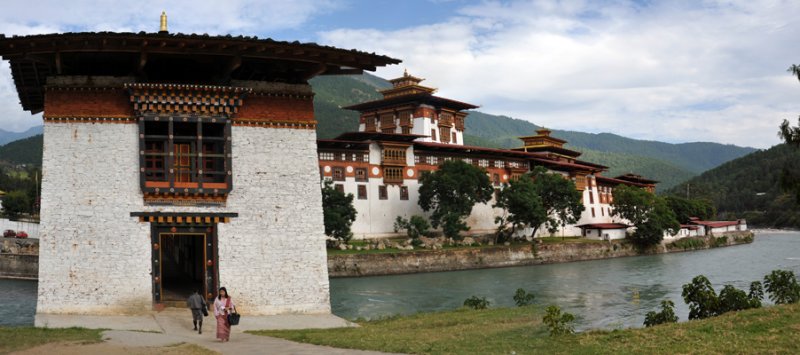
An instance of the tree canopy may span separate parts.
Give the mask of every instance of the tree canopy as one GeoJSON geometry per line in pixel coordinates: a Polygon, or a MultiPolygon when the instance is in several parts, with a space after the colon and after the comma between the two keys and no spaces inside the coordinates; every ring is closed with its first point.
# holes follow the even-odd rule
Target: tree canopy
{"type": "Polygon", "coordinates": [[[322,189],[322,195],[324,222],[326,235],[339,239],[346,242],[350,240],[352,236],[350,227],[356,218],[357,212],[353,205],[354,196],[351,194],[347,194],[332,187],[332,181],[325,179],[322,189]]]}
{"type": "Polygon", "coordinates": [[[458,160],[444,162],[436,171],[423,173],[420,178],[419,199],[419,205],[426,212],[433,211],[431,215],[431,223],[434,228],[441,226],[445,235],[452,238],[459,238],[459,233],[470,229],[463,220],[471,213],[473,206],[477,203],[485,203],[491,200],[493,189],[485,170],[458,160]]]}
{"type": "MultiPolygon", "coordinates": [[[[800,176],[797,171],[796,167],[788,166],[784,166],[781,174],[780,181],[782,188],[786,191],[793,193],[797,202],[800,202],[800,176]]],[[[779,131],[778,135],[788,144],[795,147],[800,147],[800,118],[798,118],[798,126],[792,127],[788,120],[784,120],[779,127],[779,131]]],[[[786,70],[793,74],[800,82],[800,66],[793,64],[786,70]]]]}
{"type": "Polygon", "coordinates": [[[553,234],[562,226],[576,223],[585,208],[581,201],[582,195],[576,188],[574,182],[560,175],[548,172],[544,167],[538,167],[516,180],[511,180],[507,186],[500,192],[499,197],[494,207],[501,208],[506,211],[506,216],[497,218],[497,223],[501,224],[500,228],[504,230],[504,224],[511,223],[510,236],[519,228],[527,225],[533,229],[531,237],[535,235],[539,228],[543,226],[553,234]]]}
{"type": "Polygon", "coordinates": [[[637,187],[621,185],[614,189],[612,207],[614,215],[626,219],[636,227],[636,231],[630,237],[631,241],[639,247],[647,247],[661,243],[665,231],[675,235],[680,229],[680,225],[674,213],[664,198],[651,193],[637,187]]]}

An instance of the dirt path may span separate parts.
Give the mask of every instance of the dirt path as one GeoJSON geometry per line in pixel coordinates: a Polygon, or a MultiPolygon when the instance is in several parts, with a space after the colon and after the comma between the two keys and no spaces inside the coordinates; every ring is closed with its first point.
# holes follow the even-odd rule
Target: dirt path
{"type": "MultiPolygon", "coordinates": [[[[202,335],[192,329],[191,316],[186,309],[169,309],[152,315],[152,318],[140,317],[105,317],[100,320],[90,316],[86,323],[105,328],[118,329],[144,329],[148,331],[110,330],[102,332],[104,342],[96,344],[53,343],[29,349],[18,353],[47,355],[60,354],[90,355],[99,354],[167,354],[172,355],[195,354],[319,354],[355,354],[366,355],[383,353],[335,348],[293,342],[281,339],[243,333],[249,327],[256,329],[305,328],[321,327],[325,322],[339,326],[346,326],[346,322],[328,317],[281,316],[264,318],[259,321],[256,317],[250,318],[248,326],[233,326],[229,342],[221,343],[215,339],[216,322],[213,317],[206,317],[202,335]]],[[[50,325],[63,326],[80,325],[80,316],[51,319],[50,325]],[[67,319],[72,325],[61,324],[67,319]]]]}

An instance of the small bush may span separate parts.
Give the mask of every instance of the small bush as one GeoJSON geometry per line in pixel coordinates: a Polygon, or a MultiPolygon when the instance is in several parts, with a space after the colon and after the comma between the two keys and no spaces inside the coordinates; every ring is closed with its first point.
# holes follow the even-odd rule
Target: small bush
{"type": "Polygon", "coordinates": [[[712,237],[712,246],[715,247],[719,247],[727,245],[728,240],[727,236],[722,236],[718,237],[712,237]]]}
{"type": "Polygon", "coordinates": [[[574,327],[572,324],[574,320],[574,316],[572,314],[565,312],[563,314],[559,306],[553,305],[547,307],[545,316],[543,318],[543,323],[548,326],[551,336],[554,336],[574,333],[574,327]]]}
{"type": "Polygon", "coordinates": [[[692,237],[687,237],[678,240],[670,244],[670,247],[674,249],[690,250],[694,250],[703,248],[707,245],[704,239],[692,237]]]}
{"type": "MultiPolygon", "coordinates": [[[[744,291],[737,289],[731,285],[725,285],[723,289],[720,291],[718,303],[719,307],[716,313],[721,314],[732,311],[736,311],[760,307],[761,303],[760,298],[753,300],[744,291]]],[[[751,284],[751,295],[754,295],[753,288],[754,284],[751,284]]],[[[760,282],[758,286],[760,288],[760,282]]]]}
{"type": "Polygon", "coordinates": [[[762,301],[764,293],[763,286],[762,288],[762,283],[758,281],[753,281],[750,286],[750,291],[748,297],[751,303],[751,308],[760,308],[762,305],[762,301]]]}
{"type": "Polygon", "coordinates": [[[664,300],[661,302],[662,310],[659,312],[651,311],[647,313],[645,319],[644,324],[646,327],[650,327],[661,324],[669,323],[673,323],[677,322],[678,318],[674,312],[674,303],[669,300],[664,300]]]}
{"type": "Polygon", "coordinates": [[[398,232],[401,230],[405,230],[408,237],[414,240],[418,240],[419,237],[429,234],[430,225],[428,221],[422,216],[417,215],[413,215],[407,220],[400,216],[397,217],[394,224],[394,231],[398,232]]]}
{"type": "Polygon", "coordinates": [[[770,299],[776,304],[786,304],[797,303],[800,299],[800,287],[793,272],[788,270],[774,270],[769,275],[764,276],[764,284],[765,288],[770,294],[770,299]]]}
{"type": "Polygon", "coordinates": [[[466,307],[471,308],[477,310],[487,309],[489,307],[490,303],[485,297],[478,298],[477,296],[472,296],[464,301],[463,305],[466,307]]]}
{"type": "Polygon", "coordinates": [[[710,281],[703,275],[699,275],[692,279],[691,283],[683,285],[682,290],[682,296],[690,309],[689,320],[698,319],[703,319],[717,315],[718,303],[718,299],[716,293],[711,285],[710,281]]]}
{"type": "Polygon", "coordinates": [[[535,298],[535,295],[527,292],[522,288],[518,288],[515,293],[513,298],[515,302],[518,307],[526,306],[532,304],[535,298]]]}

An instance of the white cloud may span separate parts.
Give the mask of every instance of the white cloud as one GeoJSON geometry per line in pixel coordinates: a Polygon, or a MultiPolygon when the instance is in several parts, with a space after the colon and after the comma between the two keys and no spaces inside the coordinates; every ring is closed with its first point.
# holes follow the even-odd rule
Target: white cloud
{"type": "Polygon", "coordinates": [[[480,104],[485,112],[510,115],[555,128],[597,132],[605,131],[638,138],[677,142],[708,141],[763,147],[779,143],[775,133],[781,119],[795,117],[800,110],[793,99],[800,90],[800,83],[783,71],[791,64],[800,62],[793,42],[800,30],[800,4],[787,2],[720,1],[643,4],[621,1],[598,8],[595,2],[570,1],[558,2],[487,2],[461,9],[458,16],[433,24],[394,31],[367,29],[341,29],[320,34],[324,42],[343,47],[354,47],[389,54],[404,60],[403,65],[379,70],[378,75],[390,77],[399,75],[406,66],[413,74],[428,78],[428,84],[440,88],[440,95],[480,104]]]}
{"type": "MultiPolygon", "coordinates": [[[[4,1],[0,17],[0,33],[7,35],[22,35],[67,32],[95,31],[136,32],[158,32],[161,10],[167,11],[170,32],[246,35],[258,35],[264,38],[274,31],[297,28],[306,23],[314,16],[337,8],[338,4],[335,0],[252,1],[242,0],[211,1],[185,0],[174,1],[142,0],[124,2],[96,0],[92,1],[70,1],[50,0],[32,1],[4,1]]],[[[40,115],[33,117],[21,110],[7,62],[1,62],[0,67],[0,129],[20,131],[41,123],[40,115]]]]}

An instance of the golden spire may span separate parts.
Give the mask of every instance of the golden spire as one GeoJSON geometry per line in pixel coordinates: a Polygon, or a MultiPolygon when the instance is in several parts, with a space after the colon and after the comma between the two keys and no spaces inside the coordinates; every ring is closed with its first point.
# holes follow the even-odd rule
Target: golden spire
{"type": "Polygon", "coordinates": [[[160,28],[159,33],[168,33],[167,24],[167,16],[165,11],[162,11],[162,13],[160,19],[160,28]]]}
{"type": "Polygon", "coordinates": [[[407,67],[406,69],[405,67],[403,76],[405,77],[409,76],[408,72],[407,71],[407,67]]]}

